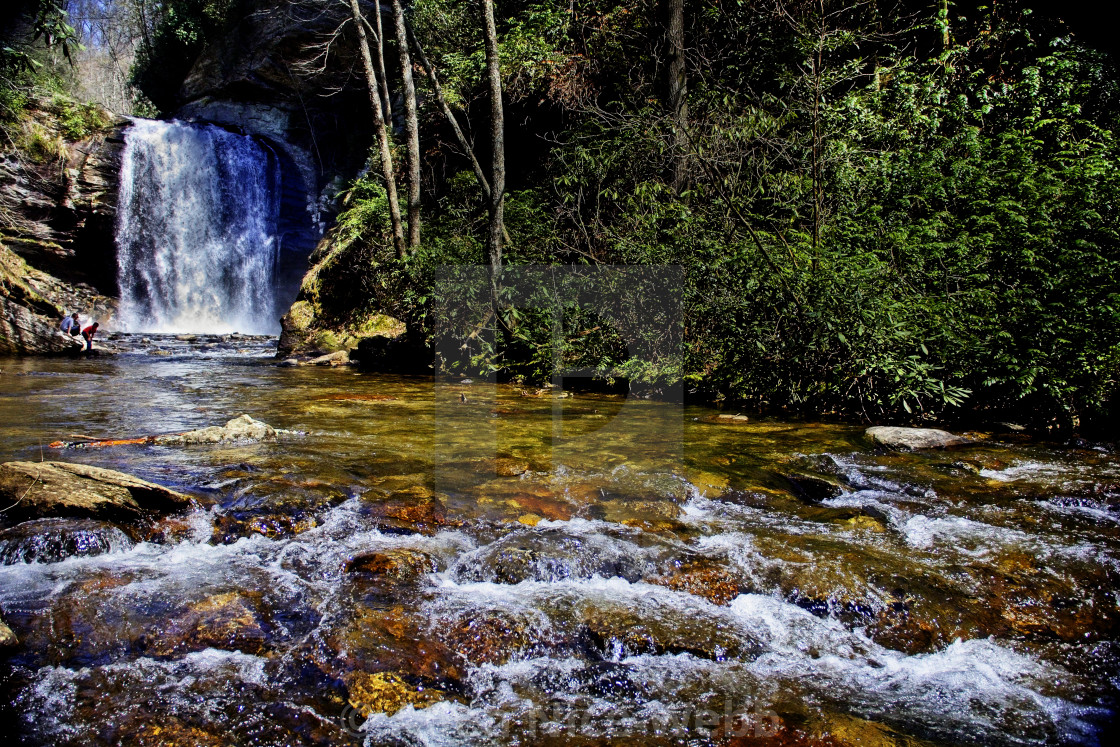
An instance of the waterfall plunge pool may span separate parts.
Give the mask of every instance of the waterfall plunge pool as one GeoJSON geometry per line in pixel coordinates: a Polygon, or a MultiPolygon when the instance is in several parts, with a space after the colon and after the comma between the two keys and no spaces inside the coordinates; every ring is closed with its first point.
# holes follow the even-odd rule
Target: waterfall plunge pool
{"type": "Polygon", "coordinates": [[[119,469],[197,495],[200,509],[162,520],[129,542],[104,530],[89,554],[29,564],[14,550],[0,569],[0,611],[21,641],[7,656],[1,696],[9,719],[28,745],[574,744],[1107,744],[1116,705],[1120,457],[1106,447],[1067,447],[996,441],[943,453],[887,454],[871,451],[857,426],[720,418],[711,410],[601,395],[564,398],[534,391],[272,365],[270,341],[148,336],[131,338],[130,353],[93,360],[0,360],[1,459],[59,459],[119,469]],[[41,445],[76,433],[96,437],[140,436],[220,424],[242,412],[291,432],[275,443],[50,451],[41,445]]]}

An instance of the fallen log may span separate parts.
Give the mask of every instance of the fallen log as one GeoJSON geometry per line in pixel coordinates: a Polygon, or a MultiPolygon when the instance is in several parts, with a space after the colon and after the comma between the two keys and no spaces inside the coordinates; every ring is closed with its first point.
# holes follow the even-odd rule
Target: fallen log
{"type": "Polygon", "coordinates": [[[98,448],[122,445],[160,445],[179,446],[191,444],[222,443],[242,441],[273,441],[277,439],[278,431],[267,424],[257,421],[246,415],[242,415],[229,421],[223,426],[213,426],[186,432],[121,439],[104,439],[73,441],[55,441],[49,444],[50,449],[79,449],[98,448]]]}
{"type": "Polygon", "coordinates": [[[55,441],[48,444],[49,448],[60,449],[95,448],[123,445],[148,444],[158,443],[159,439],[166,437],[184,435],[180,433],[163,436],[152,435],[143,437],[123,439],[111,439],[76,441],[55,441]]]}

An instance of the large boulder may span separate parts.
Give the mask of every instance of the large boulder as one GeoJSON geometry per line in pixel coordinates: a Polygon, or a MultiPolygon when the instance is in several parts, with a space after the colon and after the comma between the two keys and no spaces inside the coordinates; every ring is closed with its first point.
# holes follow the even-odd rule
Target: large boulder
{"type": "Polygon", "coordinates": [[[118,471],[79,464],[50,461],[46,462],[16,462],[0,463],[0,499],[8,508],[4,516],[13,522],[52,517],[67,517],[118,520],[136,520],[153,513],[185,509],[191,505],[192,499],[186,495],[118,471]]]}
{"type": "Polygon", "coordinates": [[[357,347],[367,338],[396,338],[405,333],[405,325],[396,318],[383,314],[355,315],[343,321],[328,321],[322,318],[320,288],[323,284],[319,274],[322,265],[316,262],[303,278],[300,297],[280,320],[282,330],[278,344],[278,356],[314,356],[346,352],[348,364],[351,358],[349,351],[357,347]]]}
{"type": "Polygon", "coordinates": [[[926,428],[877,426],[868,428],[865,433],[868,439],[875,445],[894,450],[909,450],[943,448],[966,444],[971,441],[943,430],[926,428]]]}
{"type": "Polygon", "coordinates": [[[207,444],[246,441],[277,441],[277,432],[272,426],[252,418],[245,413],[227,422],[224,426],[212,426],[180,434],[154,437],[153,442],[163,445],[207,444]]]}

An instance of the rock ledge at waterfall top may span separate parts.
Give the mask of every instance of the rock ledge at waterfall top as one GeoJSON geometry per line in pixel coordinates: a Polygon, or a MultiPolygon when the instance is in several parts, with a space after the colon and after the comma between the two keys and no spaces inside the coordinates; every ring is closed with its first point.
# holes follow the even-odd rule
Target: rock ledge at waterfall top
{"type": "Polygon", "coordinates": [[[894,450],[907,450],[943,448],[971,443],[969,439],[938,429],[902,427],[878,426],[866,429],[865,435],[875,445],[894,450]]]}
{"type": "Polygon", "coordinates": [[[180,510],[190,506],[193,500],[186,495],[118,471],[79,464],[60,462],[17,462],[0,463],[0,502],[11,507],[5,514],[5,518],[14,521],[54,517],[109,519],[137,519],[150,513],[180,510]]]}

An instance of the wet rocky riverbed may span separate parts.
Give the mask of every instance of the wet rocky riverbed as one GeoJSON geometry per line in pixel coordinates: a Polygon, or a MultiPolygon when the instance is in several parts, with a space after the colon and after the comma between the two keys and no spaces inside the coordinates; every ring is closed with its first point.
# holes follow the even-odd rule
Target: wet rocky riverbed
{"type": "Polygon", "coordinates": [[[1106,444],[1046,444],[1012,433],[974,433],[977,442],[945,451],[901,453],[873,449],[859,426],[767,420],[624,397],[360,374],[348,368],[277,368],[267,338],[152,336],[113,340],[120,354],[85,360],[0,360],[0,461],[67,461],[119,470],[190,495],[195,507],[128,525],[92,519],[43,519],[19,525],[0,517],[0,613],[20,642],[3,651],[2,716],[31,745],[887,744],[1108,744],[1117,705],[1120,519],[1120,457],[1106,444]],[[51,449],[49,443],[171,434],[224,423],[242,413],[280,429],[276,441],[51,449]]]}

